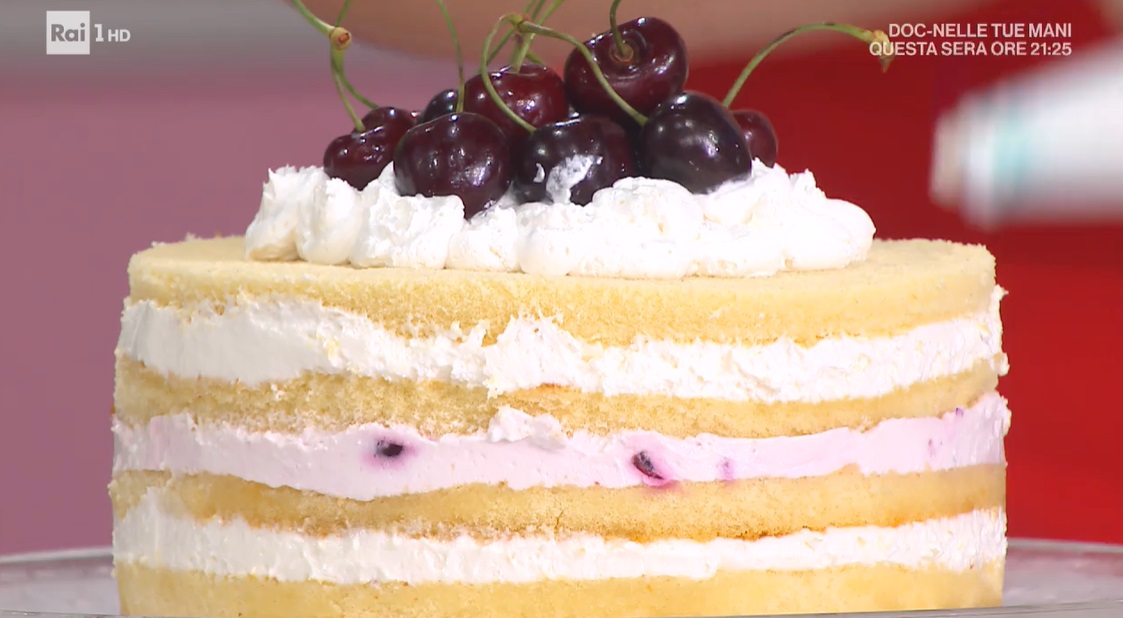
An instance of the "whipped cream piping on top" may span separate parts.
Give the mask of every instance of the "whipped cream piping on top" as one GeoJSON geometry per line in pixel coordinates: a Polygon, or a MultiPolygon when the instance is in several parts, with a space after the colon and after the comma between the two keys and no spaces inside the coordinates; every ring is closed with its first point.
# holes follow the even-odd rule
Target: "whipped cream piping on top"
{"type": "MultiPolygon", "coordinates": [[[[320,168],[284,168],[268,172],[259,211],[245,233],[246,256],[251,259],[299,259],[322,264],[350,263],[362,267],[390,266],[526,272],[531,274],[605,276],[636,278],[679,278],[693,275],[723,277],[766,276],[784,270],[836,269],[866,258],[876,229],[865,211],[851,203],[825,197],[810,172],[789,175],[783,168],[756,163],[749,178],[729,182],[706,195],[695,195],[673,181],[627,177],[597,192],[588,205],[531,203],[519,205],[509,196],[466,223],[459,197],[400,196],[395,186],[392,165],[360,192],[340,180],[328,178],[320,168]]],[[[547,186],[552,196],[568,196],[574,173],[552,173],[547,186]]],[[[575,161],[573,172],[587,161],[575,161]]]]}
{"type": "Polygon", "coordinates": [[[307,372],[356,375],[389,379],[432,380],[488,389],[493,394],[553,385],[606,394],[645,394],[762,402],[817,401],[879,396],[918,382],[967,371],[982,361],[1001,371],[1006,365],[1001,349],[1000,288],[996,288],[987,310],[945,322],[924,325],[894,337],[825,339],[807,348],[787,339],[756,346],[640,340],[626,346],[607,346],[580,341],[550,319],[513,318],[493,344],[484,345],[485,327],[455,328],[429,337],[407,338],[382,328],[365,317],[305,299],[242,298],[219,313],[207,305],[184,309],[159,305],[152,301],[129,301],[124,311],[117,352],[159,371],[187,378],[209,377],[251,385],[296,378],[307,372]]]}
{"type": "Polygon", "coordinates": [[[115,562],[224,576],[256,575],[290,583],[311,580],[345,585],[377,582],[450,583],[526,582],[562,579],[581,580],[657,576],[705,579],[725,570],[812,570],[848,565],[897,565],[908,568],[940,568],[957,572],[980,568],[1006,555],[1005,512],[999,509],[975,511],[949,518],[912,523],[893,528],[869,527],[832,528],[819,532],[805,530],[790,535],[752,540],[717,539],[706,542],[672,539],[643,543],[584,535],[558,539],[545,536],[520,537],[482,542],[465,536],[443,541],[364,529],[324,538],[309,537],[295,532],[254,528],[241,519],[201,521],[169,515],[161,510],[161,490],[152,489],[114,526],[115,562]]]}
{"type": "Polygon", "coordinates": [[[486,433],[425,438],[411,427],[356,426],[336,433],[311,428],[300,433],[255,432],[231,425],[196,424],[188,414],[154,417],[146,426],[132,427],[113,421],[116,441],[114,471],[154,470],[185,474],[206,473],[231,476],[273,487],[287,487],[342,498],[364,501],[387,496],[426,492],[475,483],[505,484],[512,489],[565,486],[615,488],[676,482],[709,482],[768,477],[800,478],[827,475],[853,465],[863,474],[912,473],[1004,462],[1003,440],[1009,425],[1009,412],[1003,399],[991,392],[970,408],[931,418],[890,419],[865,432],[841,428],[813,435],[759,439],[731,438],[703,435],[682,440],[647,431],[629,431],[599,437],[580,430],[569,437],[551,416],[532,417],[512,408],[500,409],[486,433]],[[661,479],[644,474],[631,462],[641,451],[661,479]]]}

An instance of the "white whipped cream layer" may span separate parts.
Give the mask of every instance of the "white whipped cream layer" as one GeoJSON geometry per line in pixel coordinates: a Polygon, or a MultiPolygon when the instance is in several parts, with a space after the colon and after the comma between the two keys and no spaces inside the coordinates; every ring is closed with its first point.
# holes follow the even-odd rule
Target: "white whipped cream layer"
{"type": "Polygon", "coordinates": [[[552,384],[605,395],[630,394],[768,402],[817,401],[880,396],[911,384],[963,372],[984,361],[1004,374],[999,306],[1003,291],[996,287],[989,308],[979,313],[918,327],[894,337],[830,337],[805,348],[786,337],[765,345],[741,346],[702,341],[683,343],[639,338],[627,347],[585,342],[566,331],[552,318],[513,318],[493,343],[485,344],[486,324],[453,328],[430,336],[404,337],[361,316],[303,298],[241,297],[219,310],[207,305],[184,308],[163,306],[148,300],[126,302],[117,352],[159,371],[186,378],[213,378],[253,385],[296,378],[307,372],[354,375],[395,380],[430,380],[488,389],[493,395],[552,384]]]}
{"type": "Polygon", "coordinates": [[[800,478],[827,475],[853,465],[863,474],[914,473],[1004,462],[1003,441],[1011,418],[1004,399],[991,392],[973,406],[930,418],[889,419],[864,432],[841,428],[811,435],[754,439],[704,435],[683,439],[648,431],[626,431],[603,436],[577,430],[570,435],[550,416],[532,416],[511,408],[500,409],[485,433],[429,438],[406,426],[361,425],[334,432],[310,428],[300,433],[261,432],[224,424],[197,424],[189,414],[156,417],[143,426],[131,427],[114,420],[115,448],[114,471],[153,470],[184,474],[207,473],[360,501],[382,497],[439,490],[469,484],[504,484],[513,490],[563,486],[615,488],[683,482],[710,482],[769,477],[800,478]],[[646,474],[632,462],[642,452],[651,466],[646,474]]]}
{"type": "Polygon", "coordinates": [[[1005,514],[1002,510],[979,510],[958,516],[902,525],[894,528],[870,527],[833,528],[818,532],[806,530],[780,537],[767,537],[751,541],[720,538],[706,542],[673,539],[644,543],[590,536],[555,537],[531,536],[481,542],[465,535],[449,540],[410,537],[401,534],[362,529],[335,536],[318,538],[287,531],[252,528],[243,519],[199,521],[164,513],[160,490],[152,489],[114,526],[115,562],[186,571],[190,570],[218,576],[258,576],[285,582],[316,581],[345,585],[382,582],[515,583],[563,579],[582,580],[663,576],[707,579],[722,571],[773,570],[810,570],[852,565],[896,565],[908,568],[939,568],[958,572],[977,569],[1006,555],[1005,514]]]}
{"type": "MultiPolygon", "coordinates": [[[[285,167],[268,173],[259,210],[245,234],[246,258],[262,260],[297,259],[324,264],[350,263],[362,267],[407,267],[522,272],[544,275],[576,275],[633,278],[730,277],[767,276],[783,270],[837,269],[866,258],[876,229],[867,213],[852,203],[824,196],[810,172],[794,174],[756,162],[749,178],[733,181],[708,194],[696,195],[672,181],[627,177],[597,192],[588,205],[530,203],[518,205],[509,196],[466,223],[462,201],[457,197],[401,196],[395,187],[392,164],[361,192],[336,179],[328,179],[322,169],[285,167]]],[[[562,177],[550,186],[551,195],[568,196],[570,187],[562,177]]]]}

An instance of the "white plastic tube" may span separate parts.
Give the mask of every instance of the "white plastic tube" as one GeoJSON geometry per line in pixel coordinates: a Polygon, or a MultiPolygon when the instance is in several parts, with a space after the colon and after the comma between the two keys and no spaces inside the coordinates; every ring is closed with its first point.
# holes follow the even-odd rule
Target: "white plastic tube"
{"type": "Polygon", "coordinates": [[[952,112],[941,118],[937,124],[930,189],[936,202],[959,208],[963,216],[975,225],[992,228],[1013,222],[1086,222],[1094,220],[1123,220],[1123,41],[1116,41],[965,98],[952,112]]]}

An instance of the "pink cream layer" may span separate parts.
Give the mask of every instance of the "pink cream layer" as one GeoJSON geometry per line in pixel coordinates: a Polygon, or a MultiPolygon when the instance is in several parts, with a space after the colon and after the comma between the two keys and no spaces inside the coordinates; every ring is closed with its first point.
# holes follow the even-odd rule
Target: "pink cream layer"
{"type": "Polygon", "coordinates": [[[685,482],[708,482],[770,477],[800,478],[827,475],[853,464],[864,474],[911,473],[1004,462],[1003,440],[1011,419],[1005,400],[994,392],[981,397],[973,406],[936,417],[886,420],[865,432],[842,428],[811,435],[754,439],[722,437],[706,434],[680,439],[649,431],[627,431],[605,435],[566,431],[550,416],[533,417],[512,408],[502,408],[485,432],[428,437],[407,426],[361,425],[334,432],[312,429],[297,433],[257,432],[230,425],[196,423],[189,414],[156,417],[144,426],[129,426],[115,420],[116,453],[113,470],[158,470],[181,474],[228,475],[274,487],[286,487],[361,501],[402,494],[420,493],[476,483],[505,484],[513,489],[566,486],[612,488],[685,482]]]}

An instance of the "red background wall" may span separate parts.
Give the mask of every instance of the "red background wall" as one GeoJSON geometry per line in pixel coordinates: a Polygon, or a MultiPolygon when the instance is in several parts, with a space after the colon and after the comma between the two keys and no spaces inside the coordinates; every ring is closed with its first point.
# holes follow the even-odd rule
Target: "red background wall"
{"type": "MultiPolygon", "coordinates": [[[[1005,345],[1013,367],[999,389],[1008,398],[1015,417],[1008,441],[1010,534],[1022,536],[1060,537],[1123,542],[1123,459],[1118,448],[1123,426],[1118,386],[1123,368],[1123,333],[1123,226],[1118,223],[1068,227],[1016,227],[989,234],[969,229],[955,213],[932,204],[927,193],[933,127],[937,116],[965,92],[1044,63],[1047,59],[1024,57],[997,58],[913,57],[896,59],[885,75],[863,50],[842,47],[810,57],[762,62],[739,99],[739,105],[758,108],[770,115],[781,141],[779,162],[791,170],[812,168],[820,185],[867,208],[877,226],[879,237],[939,237],[986,244],[997,258],[999,283],[1011,292],[1002,305],[1005,345]]],[[[1084,2],[1000,1],[948,20],[966,23],[1072,22],[1074,49],[1079,50],[1107,37],[1110,31],[1095,6],[1084,2]]],[[[741,67],[739,61],[693,71],[692,86],[723,94],[741,67]]]]}

